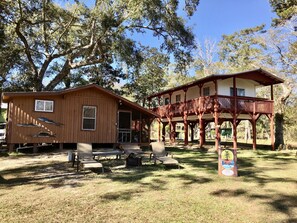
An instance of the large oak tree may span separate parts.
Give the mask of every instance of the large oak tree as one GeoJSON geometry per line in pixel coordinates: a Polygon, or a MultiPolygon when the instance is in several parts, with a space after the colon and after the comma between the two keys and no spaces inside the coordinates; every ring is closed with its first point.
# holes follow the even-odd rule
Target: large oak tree
{"type": "Polygon", "coordinates": [[[5,10],[1,10],[1,18],[5,18],[3,28],[6,45],[10,47],[7,57],[11,66],[2,73],[5,87],[17,89],[40,91],[45,90],[52,90],[62,85],[69,87],[73,76],[84,75],[85,79],[91,78],[95,79],[101,71],[113,71],[117,78],[123,77],[123,73],[128,77],[139,68],[144,60],[140,38],[135,38],[138,34],[145,38],[149,36],[159,41],[159,50],[172,55],[177,64],[177,68],[181,69],[187,65],[191,58],[191,51],[194,47],[194,36],[190,28],[185,25],[185,21],[179,14],[182,6],[188,16],[192,16],[200,0],[185,0],[182,5],[178,0],[96,0],[93,6],[86,6],[83,1],[67,2],[63,6],[50,0],[11,0],[3,3],[5,10]],[[95,77],[91,77],[94,70],[95,77]]]}

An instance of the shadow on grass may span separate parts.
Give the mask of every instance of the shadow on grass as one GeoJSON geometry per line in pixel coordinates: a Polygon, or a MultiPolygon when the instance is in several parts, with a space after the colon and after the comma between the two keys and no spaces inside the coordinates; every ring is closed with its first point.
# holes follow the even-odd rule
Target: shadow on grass
{"type": "Polygon", "coordinates": [[[297,202],[297,196],[295,195],[290,195],[280,194],[276,190],[274,195],[268,194],[270,195],[260,194],[262,195],[252,193],[242,189],[233,190],[221,189],[210,193],[211,195],[219,197],[236,197],[243,196],[248,198],[249,199],[257,199],[269,205],[276,211],[285,214],[288,218],[286,222],[296,222],[296,216],[294,213],[294,209],[296,208],[297,202]]]}
{"type": "Polygon", "coordinates": [[[69,170],[69,163],[61,162],[60,163],[54,162],[45,164],[41,162],[38,162],[33,165],[13,168],[7,170],[1,171],[0,180],[0,187],[4,188],[11,189],[15,186],[24,185],[34,185],[41,186],[36,190],[41,190],[48,187],[56,188],[68,186],[66,187],[79,187],[83,185],[81,182],[77,182],[72,179],[82,178],[82,176],[77,175],[75,171],[69,170]]]}
{"type": "Polygon", "coordinates": [[[131,200],[134,196],[139,195],[144,191],[140,189],[129,189],[131,190],[126,190],[114,192],[109,192],[101,196],[101,200],[102,198],[103,202],[106,202],[120,200],[131,200]]]}

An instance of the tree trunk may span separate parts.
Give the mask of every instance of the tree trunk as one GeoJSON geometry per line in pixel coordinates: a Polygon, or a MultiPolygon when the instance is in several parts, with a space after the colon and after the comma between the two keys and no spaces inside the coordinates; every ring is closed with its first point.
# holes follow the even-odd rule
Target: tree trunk
{"type": "Polygon", "coordinates": [[[280,145],[284,145],[284,140],[283,129],[284,119],[284,115],[280,113],[276,113],[275,116],[275,149],[278,149],[280,145]]]}

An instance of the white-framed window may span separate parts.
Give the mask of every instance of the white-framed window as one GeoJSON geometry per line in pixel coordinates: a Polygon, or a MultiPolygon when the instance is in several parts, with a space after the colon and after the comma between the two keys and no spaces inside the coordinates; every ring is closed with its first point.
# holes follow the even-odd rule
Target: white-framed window
{"type": "Polygon", "coordinates": [[[96,128],[96,107],[94,106],[83,106],[82,119],[82,130],[95,130],[96,128]]]}
{"type": "Polygon", "coordinates": [[[210,94],[210,87],[204,87],[203,90],[203,96],[209,96],[210,94]]]}
{"type": "Polygon", "coordinates": [[[53,112],[54,105],[54,101],[50,100],[40,100],[36,99],[35,102],[35,111],[44,112],[53,112]]]}
{"type": "MultiPolygon", "coordinates": [[[[237,96],[245,96],[245,89],[237,88],[236,87],[237,92],[237,96]]],[[[230,96],[234,96],[234,91],[233,87],[230,87],[230,96]]]]}

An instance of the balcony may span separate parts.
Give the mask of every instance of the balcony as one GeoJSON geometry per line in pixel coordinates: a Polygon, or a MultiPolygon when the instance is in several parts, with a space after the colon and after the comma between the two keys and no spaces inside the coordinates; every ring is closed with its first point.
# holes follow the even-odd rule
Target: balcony
{"type": "Polygon", "coordinates": [[[218,112],[228,113],[247,114],[273,114],[273,101],[265,99],[260,98],[244,97],[238,97],[236,98],[228,96],[222,96],[217,96],[201,97],[183,102],[161,106],[151,109],[155,112],[162,118],[171,117],[176,117],[186,115],[196,115],[200,113],[204,113],[205,114],[213,112],[216,104],[217,106],[218,112]]]}

